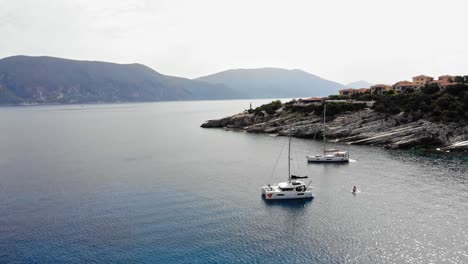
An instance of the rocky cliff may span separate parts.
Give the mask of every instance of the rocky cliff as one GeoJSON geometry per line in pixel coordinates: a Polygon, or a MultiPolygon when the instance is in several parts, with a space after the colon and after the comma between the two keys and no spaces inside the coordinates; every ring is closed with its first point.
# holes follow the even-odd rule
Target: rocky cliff
{"type": "Polygon", "coordinates": [[[209,120],[200,126],[204,128],[221,128],[241,130],[253,133],[269,133],[283,135],[290,133],[293,137],[321,139],[325,129],[327,139],[349,144],[378,145],[386,148],[395,149],[424,148],[446,150],[453,149],[463,149],[468,150],[468,126],[463,126],[456,123],[437,123],[422,119],[410,123],[402,114],[390,115],[378,113],[370,109],[343,113],[329,119],[325,127],[321,119],[318,115],[288,111],[283,108],[271,114],[264,113],[262,114],[246,112],[217,120],[209,120]]]}

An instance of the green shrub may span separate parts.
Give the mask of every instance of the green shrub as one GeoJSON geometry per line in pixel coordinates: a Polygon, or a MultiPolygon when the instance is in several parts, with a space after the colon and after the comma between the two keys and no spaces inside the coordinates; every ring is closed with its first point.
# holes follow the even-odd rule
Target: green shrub
{"type": "MultiPolygon", "coordinates": [[[[326,112],[327,117],[332,117],[339,114],[350,111],[351,112],[361,110],[368,106],[364,103],[360,103],[338,102],[326,102],[327,108],[326,107],[327,114],[326,112]]],[[[323,115],[324,108],[323,104],[309,104],[303,106],[295,105],[286,109],[292,112],[309,113],[313,113],[317,115],[323,115]]]]}
{"type": "Polygon", "coordinates": [[[263,114],[262,112],[264,111],[268,114],[273,114],[279,109],[282,107],[282,102],[279,100],[275,100],[270,103],[262,105],[254,109],[253,111],[256,115],[263,114]]]}

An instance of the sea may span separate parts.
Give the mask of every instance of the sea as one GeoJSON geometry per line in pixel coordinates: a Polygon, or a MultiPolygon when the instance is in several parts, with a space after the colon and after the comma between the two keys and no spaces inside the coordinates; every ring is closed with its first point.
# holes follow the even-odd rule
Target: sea
{"type": "Polygon", "coordinates": [[[417,150],[388,150],[374,146],[351,146],[331,143],[327,146],[348,150],[352,160],[347,164],[307,164],[305,155],[321,152],[322,142],[302,139],[291,139],[291,169],[293,174],[310,176],[305,182],[313,188],[314,200],[269,202],[261,198],[260,186],[287,180],[287,138],[273,135],[200,128],[202,122],[238,113],[252,106],[256,107],[271,100],[235,100],[230,101],[206,101],[81,105],[16,106],[0,108],[0,263],[468,263],[468,155],[446,153],[433,153],[417,150]],[[358,194],[351,193],[353,186],[357,186],[358,194]]]}

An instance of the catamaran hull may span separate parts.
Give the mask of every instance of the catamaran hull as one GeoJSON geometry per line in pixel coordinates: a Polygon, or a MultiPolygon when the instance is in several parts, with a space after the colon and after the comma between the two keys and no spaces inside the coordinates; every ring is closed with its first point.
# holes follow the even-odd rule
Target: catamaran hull
{"type": "Polygon", "coordinates": [[[331,158],[313,157],[307,157],[307,161],[310,163],[345,163],[349,162],[349,159],[347,158],[337,158],[335,157],[331,158]]]}
{"type": "Polygon", "coordinates": [[[266,193],[265,195],[261,195],[267,200],[282,200],[301,199],[312,199],[314,198],[311,192],[306,192],[304,193],[294,193],[290,194],[282,193],[266,193]]]}
{"type": "Polygon", "coordinates": [[[309,189],[305,191],[299,192],[294,190],[292,191],[284,191],[280,190],[277,186],[270,187],[268,186],[264,186],[261,191],[263,197],[267,200],[277,200],[298,199],[310,199],[314,198],[311,190],[309,189]]]}

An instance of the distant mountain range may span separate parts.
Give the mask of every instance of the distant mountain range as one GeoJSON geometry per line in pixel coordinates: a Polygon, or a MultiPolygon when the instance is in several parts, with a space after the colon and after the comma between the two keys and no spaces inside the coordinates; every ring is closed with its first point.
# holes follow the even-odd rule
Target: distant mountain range
{"type": "Polygon", "coordinates": [[[370,83],[366,81],[360,80],[361,81],[352,82],[345,85],[346,88],[356,88],[354,89],[361,88],[370,88],[373,84],[370,83]]]}
{"type": "Polygon", "coordinates": [[[223,84],[234,89],[251,98],[293,98],[317,96],[325,96],[333,94],[337,94],[338,90],[345,87],[341,84],[327,80],[301,70],[289,70],[277,68],[260,68],[256,69],[239,69],[229,70],[198,78],[196,80],[202,81],[214,84],[223,84]]]}
{"type": "Polygon", "coordinates": [[[164,75],[157,72],[146,66],[139,64],[120,64],[90,61],[79,61],[48,57],[13,56],[0,60],[0,103],[4,104],[27,103],[83,103],[106,102],[134,102],[157,101],[214,99],[227,99],[242,98],[241,94],[230,88],[223,85],[215,85],[194,80],[164,75]]]}
{"type": "Polygon", "coordinates": [[[337,94],[338,90],[346,87],[341,84],[327,80],[301,70],[290,70],[275,68],[243,69],[229,70],[191,80],[185,78],[163,75],[144,65],[138,64],[121,64],[93,61],[81,61],[50,57],[12,56],[0,60],[0,104],[55,103],[87,103],[110,102],[136,102],[190,100],[234,99],[269,98],[296,98],[337,94]]]}

